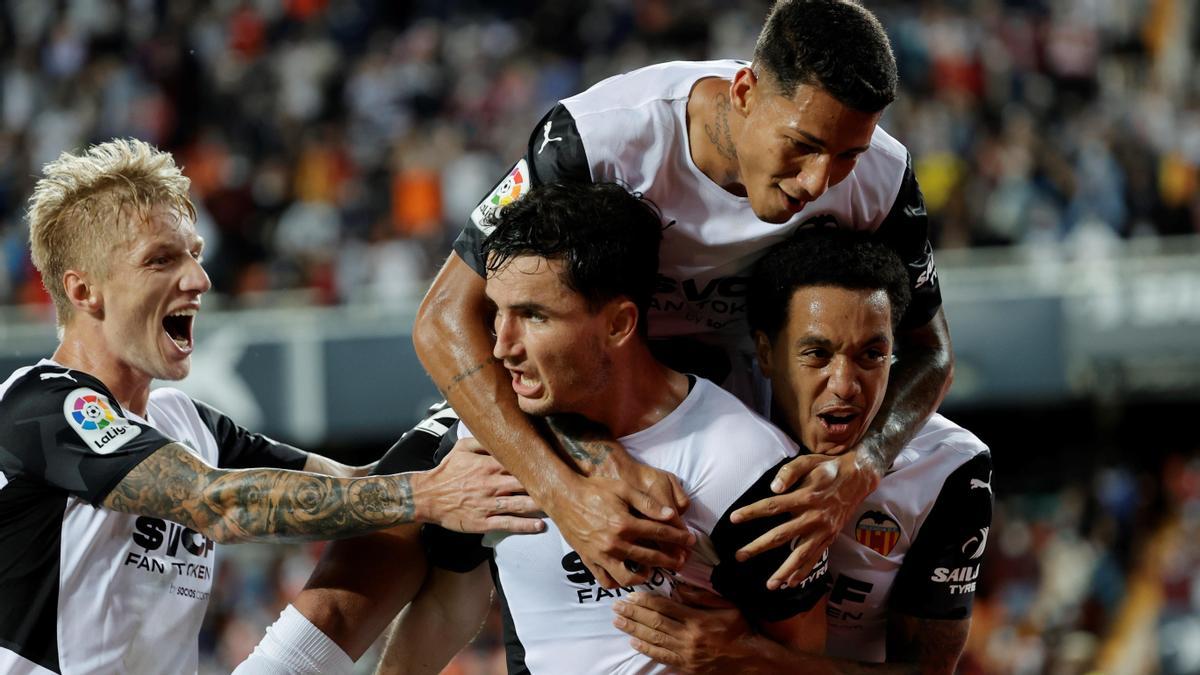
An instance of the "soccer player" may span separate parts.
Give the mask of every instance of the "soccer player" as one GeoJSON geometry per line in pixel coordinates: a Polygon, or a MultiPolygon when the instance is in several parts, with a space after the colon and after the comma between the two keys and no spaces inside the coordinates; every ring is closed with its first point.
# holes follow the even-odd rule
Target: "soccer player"
{"type": "MultiPolygon", "coordinates": [[[[800,654],[750,630],[738,609],[716,598],[685,590],[680,595],[693,606],[642,593],[617,604],[617,626],[636,638],[634,647],[664,664],[697,673],[860,672],[953,673],[967,637],[975,585],[990,526],[992,504],[990,452],[972,433],[935,413],[905,447],[881,482],[838,536],[829,558],[833,584],[827,608],[828,628],[827,657],[800,654]]],[[[885,388],[894,322],[906,301],[902,263],[886,249],[847,231],[808,231],[771,250],[760,262],[751,284],[749,316],[762,369],[771,381],[778,418],[802,445],[822,455],[844,452],[871,422],[872,408],[866,402],[885,388]]]]}
{"type": "MultiPolygon", "coordinates": [[[[651,354],[642,319],[655,285],[662,226],[658,214],[614,183],[541,186],[502,211],[483,247],[487,268],[486,296],[496,306],[494,355],[511,374],[521,411],[545,419],[555,428],[602,429],[620,440],[636,459],[676,475],[691,504],[682,520],[698,539],[678,574],[656,567],[637,588],[649,593],[667,593],[679,580],[709,588],[737,603],[761,630],[798,649],[820,649],[824,642],[823,598],[827,589],[824,563],[798,584],[779,591],[768,590],[765,581],[788,553],[781,549],[749,562],[738,562],[734,552],[770,527],[770,521],[730,523],[732,510],[767,495],[776,469],[792,457],[797,447],[781,432],[711,381],[669,369],[651,354]]],[[[505,610],[509,673],[643,673],[663,671],[630,647],[611,621],[612,602],[635,588],[604,589],[551,521],[544,534],[484,538],[493,542],[491,572],[505,610]]]]}
{"type": "Polygon", "coordinates": [[[704,374],[765,412],[766,386],[755,380],[744,321],[750,267],[766,249],[806,224],[820,223],[866,231],[896,251],[906,265],[913,300],[896,333],[899,357],[880,416],[856,447],[809,474],[818,461],[803,457],[783,469],[772,489],[780,493],[809,473],[802,487],[775,504],[799,515],[748,544],[740,554],[751,556],[792,541],[794,552],[768,582],[772,588],[800,580],[944,395],[954,365],[927,233],[927,217],[906,149],[876,124],[897,89],[895,62],[884,29],[869,11],[847,0],[781,0],[774,5],[758,39],[752,63],[725,61],[663,63],[611,78],[554,106],[533,130],[526,153],[475,210],[421,306],[413,332],[417,354],[451,404],[482,442],[531,492],[601,585],[609,588],[646,579],[654,549],[638,543],[677,533],[668,520],[687,503],[671,477],[633,459],[613,438],[571,444],[588,471],[583,476],[561,459],[518,404],[519,393],[541,386],[534,373],[507,373],[494,356],[485,320],[490,308],[485,292],[486,259],[481,248],[495,212],[520,200],[534,186],[554,182],[616,181],[656,202],[668,223],[655,290],[645,317],[657,352],[674,368],[704,374]]]}
{"type": "Polygon", "coordinates": [[[363,477],[354,469],[244,430],[223,414],[171,388],[150,389],[153,379],[180,380],[189,373],[194,323],[210,281],[199,263],[204,241],[196,234],[188,184],[170,156],[136,140],[115,140],[49,163],[36,186],[29,213],[32,257],[55,304],[61,342],[51,358],[17,370],[0,385],[0,627],[0,671],[7,673],[195,673],[198,659],[198,634],[211,587],[217,543],[257,540],[331,538],[421,521],[477,531],[500,529],[529,532],[543,528],[539,520],[497,514],[498,507],[524,514],[535,507],[494,459],[475,454],[454,452],[447,463],[427,473],[363,477]]]}

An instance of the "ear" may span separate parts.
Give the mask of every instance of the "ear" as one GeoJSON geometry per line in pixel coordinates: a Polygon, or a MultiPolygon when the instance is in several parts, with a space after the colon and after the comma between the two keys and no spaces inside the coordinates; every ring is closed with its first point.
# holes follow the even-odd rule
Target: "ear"
{"type": "Polygon", "coordinates": [[[773,373],[772,355],[771,344],[765,333],[756,330],[753,335],[758,364],[761,372],[765,378],[770,379],[773,373]]]}
{"type": "Polygon", "coordinates": [[[635,303],[627,299],[621,299],[610,303],[608,315],[608,340],[613,347],[619,347],[624,345],[629,341],[637,337],[640,314],[635,303]]]}
{"type": "Polygon", "coordinates": [[[89,280],[85,274],[76,270],[67,270],[63,276],[62,283],[68,300],[75,311],[86,314],[95,315],[103,310],[103,299],[95,285],[89,280]]]}
{"type": "Polygon", "coordinates": [[[732,106],[742,117],[748,116],[752,109],[755,97],[758,92],[758,78],[752,69],[748,67],[743,67],[736,73],[731,84],[729,93],[732,106]]]}

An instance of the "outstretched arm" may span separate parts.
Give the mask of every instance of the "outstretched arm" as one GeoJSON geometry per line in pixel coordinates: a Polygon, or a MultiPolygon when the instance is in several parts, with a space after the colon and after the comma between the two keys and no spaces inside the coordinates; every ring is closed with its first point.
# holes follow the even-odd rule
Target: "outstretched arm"
{"type": "Polygon", "coordinates": [[[221,543],[263,540],[314,540],[356,535],[414,521],[433,522],[462,531],[510,530],[516,532],[535,532],[544,527],[540,520],[495,514],[537,512],[532,500],[520,493],[520,484],[489,457],[469,452],[428,472],[354,478],[342,478],[276,469],[223,470],[212,467],[179,443],[169,443],[137,464],[106,497],[103,506],[117,511],[155,516],[179,522],[221,543]]]}
{"type": "Polygon", "coordinates": [[[484,280],[457,255],[452,254],[432,285],[419,310],[413,334],[417,354],[439,388],[479,440],[524,486],[552,519],[601,584],[609,588],[641,582],[653,567],[679,568],[678,557],[638,544],[641,539],[671,546],[687,546],[691,538],[686,529],[670,522],[687,503],[674,477],[634,461],[613,439],[564,436],[569,456],[581,469],[582,475],[560,459],[544,435],[519,408],[507,374],[492,356],[493,343],[487,321],[490,311],[484,293],[484,280]],[[641,564],[641,574],[632,573],[625,564],[627,560],[641,564]]]}
{"type": "Polygon", "coordinates": [[[875,488],[902,448],[940,404],[951,384],[954,363],[948,328],[941,308],[927,324],[898,335],[899,359],[892,367],[887,393],[880,410],[867,434],[856,448],[839,457],[812,455],[801,456],[780,470],[771,488],[780,496],[765,499],[733,513],[733,522],[739,522],[786,512],[796,515],[792,520],[775,528],[741,549],[739,559],[749,558],[794,540],[800,540],[791,555],[767,583],[771,589],[798,582],[815,563],[821,552],[829,548],[851,514],[875,488]],[[801,487],[790,493],[785,492],[802,479],[801,487]]]}

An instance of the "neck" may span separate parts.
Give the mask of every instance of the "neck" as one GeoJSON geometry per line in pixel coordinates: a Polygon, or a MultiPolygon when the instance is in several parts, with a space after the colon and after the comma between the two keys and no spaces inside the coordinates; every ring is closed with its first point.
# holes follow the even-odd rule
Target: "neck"
{"type": "Polygon", "coordinates": [[[697,82],[689,96],[687,107],[687,120],[689,147],[693,163],[712,181],[726,190],[739,196],[745,196],[745,190],[740,181],[737,158],[737,148],[734,139],[740,136],[743,119],[732,108],[730,93],[730,81],[719,78],[706,78],[697,82]]]}
{"type": "Polygon", "coordinates": [[[146,415],[151,379],[139,371],[122,363],[108,351],[103,340],[89,339],[85,330],[68,325],[60,344],[52,356],[54,361],[65,367],[87,373],[103,382],[122,409],[142,417],[146,415]]]}
{"type": "Polygon", "coordinates": [[[672,412],[686,398],[688,391],[687,377],[683,374],[668,368],[655,359],[644,344],[639,344],[621,361],[614,364],[614,375],[609,386],[596,397],[597,405],[585,413],[586,417],[605,426],[615,439],[649,428],[672,412]]]}

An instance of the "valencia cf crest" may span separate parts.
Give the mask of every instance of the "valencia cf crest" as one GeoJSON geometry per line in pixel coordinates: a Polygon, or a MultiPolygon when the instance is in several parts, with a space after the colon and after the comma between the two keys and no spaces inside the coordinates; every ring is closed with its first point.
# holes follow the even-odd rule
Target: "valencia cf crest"
{"type": "Polygon", "coordinates": [[[855,531],[855,537],[858,542],[884,556],[889,555],[899,540],[901,531],[897,522],[887,514],[879,511],[867,511],[857,521],[855,531]]]}

